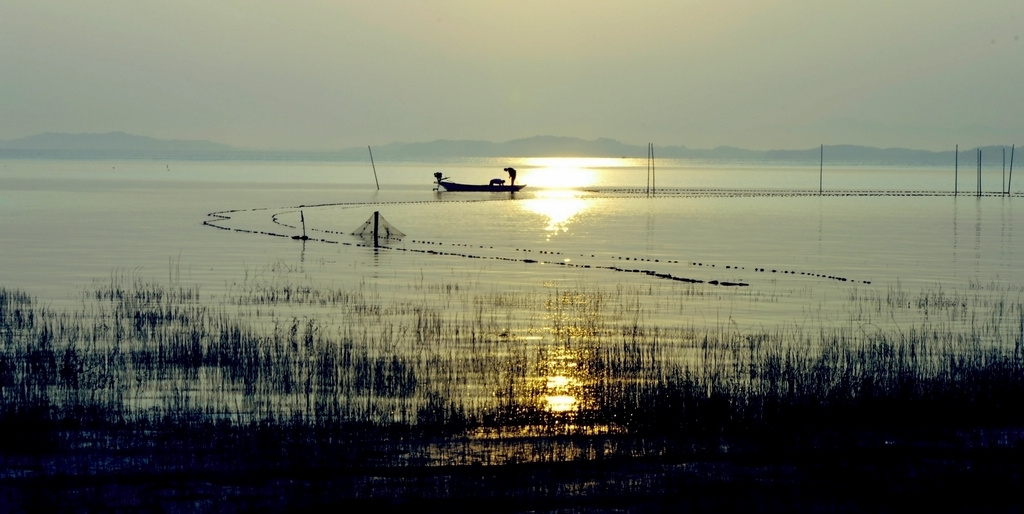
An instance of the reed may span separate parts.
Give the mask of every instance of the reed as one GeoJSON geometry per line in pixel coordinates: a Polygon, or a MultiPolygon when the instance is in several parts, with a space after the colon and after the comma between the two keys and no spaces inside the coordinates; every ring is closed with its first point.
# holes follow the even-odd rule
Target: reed
{"type": "MultiPolygon", "coordinates": [[[[469,288],[420,284],[417,299],[385,300],[368,286],[333,290],[306,285],[248,282],[217,301],[208,301],[194,288],[143,281],[135,275],[115,274],[85,293],[80,311],[54,312],[42,307],[25,291],[0,289],[0,425],[40,449],[68,428],[129,430],[140,438],[154,430],[170,433],[210,430],[252,445],[267,433],[289,434],[305,445],[374,434],[442,436],[478,441],[559,435],[617,434],[643,438],[817,434],[840,430],[956,430],[974,427],[1021,426],[1024,415],[1017,406],[1024,389],[1020,292],[1008,289],[904,291],[898,284],[883,291],[850,289],[840,324],[829,312],[828,322],[785,325],[755,330],[720,321],[710,325],[649,323],[680,307],[664,301],[648,302],[644,288],[618,287],[610,291],[583,287],[537,291],[470,293],[469,288]]],[[[680,304],[703,301],[695,284],[673,293],[680,304]]],[[[216,440],[192,443],[213,448],[216,440]]]]}

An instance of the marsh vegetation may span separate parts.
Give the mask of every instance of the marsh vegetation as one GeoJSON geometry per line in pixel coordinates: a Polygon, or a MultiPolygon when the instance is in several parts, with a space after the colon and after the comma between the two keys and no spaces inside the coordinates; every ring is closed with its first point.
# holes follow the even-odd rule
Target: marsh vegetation
{"type": "MultiPolygon", "coordinates": [[[[129,431],[128,444],[153,432],[215,426],[245,434],[250,427],[286,427],[320,445],[319,430],[339,434],[398,434],[494,442],[506,438],[614,434],[636,437],[802,437],[853,429],[892,434],[905,430],[954,431],[963,429],[1020,427],[1022,420],[1022,304],[1019,291],[979,286],[967,291],[850,290],[841,319],[824,312],[806,321],[760,330],[740,329],[727,320],[708,325],[648,323],[647,318],[666,318],[650,309],[675,308],[648,301],[642,288],[585,288],[483,293],[453,284],[419,284],[418,299],[386,300],[368,286],[333,290],[279,282],[250,283],[211,303],[195,288],[144,280],[118,273],[83,293],[79,309],[58,312],[41,305],[25,291],[0,289],[0,425],[19,436],[6,442],[21,448],[72,442],[77,435],[65,429],[129,431]]],[[[485,455],[460,454],[461,463],[518,460],[524,455],[495,452],[492,445],[485,455]]],[[[701,302],[700,285],[680,285],[675,302],[701,302]]],[[[443,454],[416,456],[434,464],[451,464],[443,454]]]]}
{"type": "MultiPolygon", "coordinates": [[[[512,510],[569,503],[604,508],[608,500],[656,508],[696,505],[733,508],[825,502],[866,506],[856,491],[885,475],[885,487],[944,505],[950,483],[1000,487],[989,498],[997,505],[1011,504],[1024,432],[1021,291],[994,283],[972,284],[965,290],[844,287],[842,300],[805,309],[802,319],[759,327],[739,324],[728,314],[698,325],[694,306],[721,301],[721,290],[705,284],[559,285],[493,290],[477,284],[414,281],[400,294],[379,291],[367,281],[348,288],[321,288],[290,270],[254,275],[214,295],[182,283],[177,272],[159,282],[121,271],[83,290],[74,307],[58,310],[41,304],[24,290],[0,288],[0,422],[7,465],[3,491],[8,504],[61,508],[88,500],[109,508],[111,499],[80,480],[127,484],[112,504],[137,509],[154,487],[164,492],[160,509],[231,497],[239,509],[276,507],[359,501],[368,506],[414,500],[436,509],[467,508],[504,491],[513,496],[512,510]],[[282,484],[297,484],[320,495],[306,498],[282,484]],[[736,503],[753,489],[769,497],[736,503]]],[[[772,305],[802,293],[735,289],[730,304],[772,305]]]]}

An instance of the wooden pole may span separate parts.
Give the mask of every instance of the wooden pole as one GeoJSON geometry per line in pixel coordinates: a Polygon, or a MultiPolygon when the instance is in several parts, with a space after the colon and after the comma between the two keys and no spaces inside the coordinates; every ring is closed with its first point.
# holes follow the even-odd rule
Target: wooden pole
{"type": "Polygon", "coordinates": [[[651,181],[651,161],[650,157],[651,151],[651,143],[648,144],[647,167],[647,183],[645,192],[648,196],[650,195],[651,181]]]}
{"type": "Polygon", "coordinates": [[[377,248],[379,245],[378,241],[380,230],[380,223],[381,211],[374,211],[374,248],[377,248]]]}
{"type": "Polygon", "coordinates": [[[819,174],[819,195],[823,195],[823,143],[820,148],[820,153],[819,174]]]}
{"type": "Polygon", "coordinates": [[[375,169],[375,166],[372,155],[372,150],[368,144],[368,149],[370,156],[374,174],[376,186],[376,187],[379,192],[379,183],[375,169]]]}
{"type": "Polygon", "coordinates": [[[982,151],[979,147],[977,150],[977,196],[980,197],[982,189],[981,184],[981,171],[982,151]]]}
{"type": "Polygon", "coordinates": [[[954,196],[957,196],[958,186],[958,143],[955,148],[955,166],[954,189],[954,196]]]}
{"type": "Polygon", "coordinates": [[[1011,148],[1011,153],[1009,170],[1009,174],[1007,182],[1007,193],[1009,196],[1011,188],[1010,184],[1012,181],[1012,172],[1013,166],[1014,154],[1015,144],[1011,148]]]}
{"type": "Polygon", "coordinates": [[[651,175],[652,193],[656,193],[656,180],[655,161],[654,154],[653,143],[649,143],[649,151],[650,159],[651,175]]]}
{"type": "Polygon", "coordinates": [[[1002,180],[1001,184],[1002,188],[1001,194],[1006,195],[1006,163],[1005,146],[1002,150],[1002,159],[1003,165],[1002,169],[1003,173],[1002,180]]]}
{"type": "Polygon", "coordinates": [[[292,239],[305,241],[308,240],[306,231],[306,227],[304,217],[304,211],[300,209],[300,219],[302,227],[302,236],[295,235],[297,236],[292,236],[292,239]]]}
{"type": "Polygon", "coordinates": [[[381,211],[374,211],[374,248],[377,248],[379,246],[378,239],[380,231],[380,223],[381,211]]]}

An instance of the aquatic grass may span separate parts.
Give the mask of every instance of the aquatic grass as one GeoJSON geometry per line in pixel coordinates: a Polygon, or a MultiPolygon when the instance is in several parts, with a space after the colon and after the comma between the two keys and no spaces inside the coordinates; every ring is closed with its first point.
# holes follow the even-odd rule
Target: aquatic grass
{"type": "MultiPolygon", "coordinates": [[[[850,290],[843,317],[821,312],[803,322],[753,330],[725,319],[704,327],[689,319],[672,325],[650,323],[665,316],[658,309],[676,309],[649,289],[624,287],[609,291],[582,287],[471,294],[461,288],[420,286],[417,298],[384,301],[373,289],[323,290],[311,286],[252,282],[215,302],[206,300],[193,288],[159,284],[118,273],[83,296],[82,310],[57,313],[41,307],[25,292],[0,289],[0,425],[43,441],[62,427],[139,427],[171,433],[216,425],[263,435],[270,427],[306,437],[324,433],[343,440],[346,432],[510,439],[531,436],[607,434],[668,437],[705,437],[824,433],[839,430],[949,430],[1022,425],[1024,416],[1017,407],[1024,388],[1021,346],[1024,309],[1016,291],[985,289],[961,291],[850,290]]],[[[681,302],[703,301],[688,288],[676,290],[681,302]]]]}

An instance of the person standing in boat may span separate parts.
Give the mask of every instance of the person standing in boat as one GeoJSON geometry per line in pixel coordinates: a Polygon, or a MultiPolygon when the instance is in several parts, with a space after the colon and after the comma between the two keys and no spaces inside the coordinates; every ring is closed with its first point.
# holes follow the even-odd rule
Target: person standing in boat
{"type": "Polygon", "coordinates": [[[504,171],[508,173],[510,180],[510,185],[514,186],[515,184],[516,175],[516,171],[515,169],[511,167],[506,167],[508,168],[504,168],[504,171]]]}

